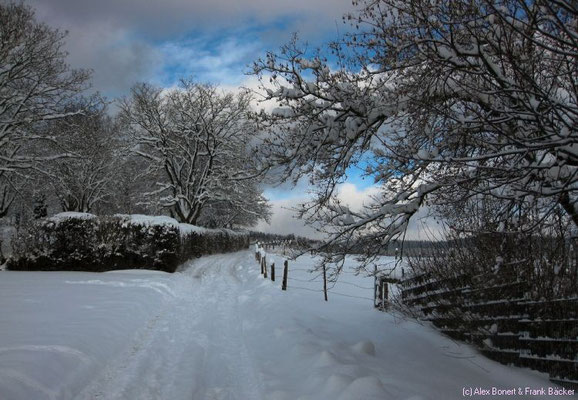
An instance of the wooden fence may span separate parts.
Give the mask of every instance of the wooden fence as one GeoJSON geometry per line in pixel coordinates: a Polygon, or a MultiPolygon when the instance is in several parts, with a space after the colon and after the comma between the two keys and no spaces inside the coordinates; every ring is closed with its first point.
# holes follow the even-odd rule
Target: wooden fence
{"type": "Polygon", "coordinates": [[[419,318],[431,322],[447,336],[473,344],[486,356],[500,362],[529,368],[548,373],[553,382],[572,389],[578,389],[578,295],[573,294],[552,298],[536,298],[531,279],[512,268],[508,270],[492,271],[478,275],[458,275],[444,279],[436,279],[426,273],[402,281],[402,303],[417,313],[419,318]]]}

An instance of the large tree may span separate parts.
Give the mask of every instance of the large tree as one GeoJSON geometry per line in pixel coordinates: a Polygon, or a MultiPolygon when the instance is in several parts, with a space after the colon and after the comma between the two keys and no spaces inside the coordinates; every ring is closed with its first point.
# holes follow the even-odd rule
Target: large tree
{"type": "Polygon", "coordinates": [[[260,211],[260,204],[252,202],[264,200],[261,196],[243,196],[241,191],[259,183],[251,176],[256,175],[254,163],[247,150],[256,128],[249,118],[250,95],[245,91],[238,94],[224,93],[212,85],[183,81],[178,89],[166,90],[145,84],[138,85],[132,89],[132,96],[121,103],[121,119],[134,141],[134,152],[149,161],[150,173],[157,178],[157,189],[148,193],[180,221],[196,224],[205,206],[211,204],[215,212],[225,205],[229,209],[260,211]],[[243,181],[244,187],[239,185],[239,180],[243,181]]]}
{"type": "Polygon", "coordinates": [[[86,71],[70,69],[65,60],[67,54],[63,49],[65,33],[36,21],[33,11],[27,6],[20,3],[0,3],[0,193],[0,216],[4,216],[13,201],[17,188],[18,175],[22,175],[22,171],[32,168],[43,169],[43,163],[58,156],[33,154],[29,153],[30,148],[39,148],[31,142],[55,140],[44,132],[46,123],[78,113],[79,110],[65,110],[80,91],[84,89],[89,75],[86,71]]]}
{"type": "Polygon", "coordinates": [[[114,200],[113,196],[119,170],[122,164],[122,149],[116,128],[112,119],[107,113],[105,105],[91,99],[81,101],[72,105],[72,109],[84,109],[83,114],[73,115],[53,122],[47,126],[51,134],[58,142],[50,147],[54,154],[65,153],[67,157],[59,158],[47,164],[46,171],[50,183],[63,211],[94,212],[96,208],[114,200]]]}
{"type": "Polygon", "coordinates": [[[262,115],[263,122],[272,126],[271,136],[264,140],[268,160],[285,166],[286,178],[309,175],[320,188],[317,198],[301,211],[310,221],[322,226],[330,235],[330,241],[363,248],[368,256],[376,255],[389,241],[403,236],[410,219],[424,204],[441,205],[481,195],[494,197],[506,204],[500,217],[506,222],[515,213],[532,210],[535,218],[525,223],[524,229],[533,229],[561,210],[578,226],[578,109],[577,98],[578,66],[578,7],[575,2],[563,0],[466,0],[450,1],[410,0],[362,0],[353,2],[360,10],[344,18],[353,24],[353,31],[343,42],[331,45],[329,60],[320,53],[310,54],[295,41],[254,64],[255,74],[271,82],[263,85],[264,98],[278,102],[280,107],[262,115]],[[363,164],[382,191],[361,212],[349,209],[335,198],[335,186],[344,180],[349,167],[363,164]]]}
{"type": "Polygon", "coordinates": [[[230,228],[251,227],[256,225],[260,219],[269,222],[270,216],[270,206],[267,200],[263,195],[261,187],[255,182],[248,182],[243,179],[241,180],[231,180],[225,185],[221,187],[211,200],[206,203],[201,212],[198,221],[199,225],[211,228],[230,228]]]}

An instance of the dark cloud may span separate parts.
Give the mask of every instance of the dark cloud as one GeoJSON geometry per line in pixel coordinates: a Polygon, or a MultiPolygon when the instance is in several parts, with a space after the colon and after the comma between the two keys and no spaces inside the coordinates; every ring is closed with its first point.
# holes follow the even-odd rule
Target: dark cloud
{"type": "MultiPolygon", "coordinates": [[[[314,41],[336,32],[335,24],[351,6],[350,0],[279,0],[275,1],[257,0],[234,1],[230,0],[167,0],[163,1],[145,0],[110,0],[90,1],[68,0],[29,0],[28,4],[35,8],[38,18],[53,26],[70,31],[67,43],[71,66],[78,68],[91,68],[94,72],[93,82],[96,89],[114,96],[124,93],[134,82],[145,80],[165,84],[166,65],[176,61],[166,59],[175,53],[166,53],[167,48],[180,46],[188,57],[192,52],[185,49],[187,35],[194,35],[201,38],[218,38],[229,44],[237,44],[244,50],[250,49],[255,54],[243,54],[236,65],[231,62],[225,65],[218,58],[228,56],[227,52],[207,54],[206,48],[198,45],[192,49],[200,52],[199,62],[214,63],[202,66],[207,73],[206,78],[218,80],[227,74],[243,74],[245,65],[262,54],[265,49],[274,49],[289,39],[292,32],[300,30],[302,37],[314,41]],[[253,43],[241,43],[242,39],[253,43]],[[225,36],[236,39],[236,43],[225,36]]],[[[181,58],[185,64],[180,71],[186,74],[191,62],[181,58]]],[[[230,78],[225,84],[233,84],[230,78]]],[[[192,60],[198,59],[193,53],[192,60]]]]}
{"type": "Polygon", "coordinates": [[[110,0],[90,1],[68,0],[30,0],[30,4],[37,8],[42,17],[54,23],[81,21],[86,22],[97,21],[115,24],[124,27],[130,27],[158,38],[170,36],[181,31],[230,28],[253,21],[258,23],[265,24],[293,17],[297,21],[293,27],[299,29],[299,24],[314,21],[318,31],[333,27],[335,20],[340,19],[342,14],[351,8],[351,0],[236,0],[167,0],[163,1],[149,0],[110,0]]]}
{"type": "Polygon", "coordinates": [[[98,26],[93,28],[87,33],[76,35],[70,32],[67,42],[70,64],[79,68],[88,68],[93,70],[92,82],[94,89],[105,92],[109,96],[119,96],[125,94],[132,85],[137,82],[154,80],[156,75],[164,63],[160,51],[148,43],[141,40],[129,39],[130,34],[122,30],[104,26],[98,26]]]}

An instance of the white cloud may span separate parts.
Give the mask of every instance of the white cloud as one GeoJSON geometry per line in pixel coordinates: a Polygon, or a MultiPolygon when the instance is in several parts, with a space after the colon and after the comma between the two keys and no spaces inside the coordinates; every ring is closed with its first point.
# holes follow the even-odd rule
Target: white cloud
{"type": "Polygon", "coordinates": [[[162,44],[159,49],[163,55],[165,74],[161,79],[166,81],[179,77],[190,77],[203,82],[210,82],[221,85],[234,86],[239,84],[243,79],[247,64],[252,61],[259,52],[260,45],[258,41],[247,42],[235,37],[227,37],[218,42],[208,45],[206,42],[209,38],[198,38],[193,40],[169,41],[162,44]]]}
{"type": "Polygon", "coordinates": [[[364,189],[359,189],[355,184],[351,183],[344,183],[338,186],[338,193],[337,198],[341,201],[346,205],[353,211],[361,210],[364,205],[368,205],[372,200],[372,196],[379,194],[379,188],[376,186],[370,186],[364,189]]]}
{"type": "MultiPolygon", "coordinates": [[[[296,190],[276,189],[266,191],[266,196],[276,198],[270,202],[272,205],[272,214],[271,223],[260,222],[255,229],[260,231],[274,233],[299,235],[319,239],[324,237],[313,228],[305,225],[304,221],[296,218],[296,207],[312,198],[307,193],[310,188],[307,184],[301,183],[296,190]]],[[[424,208],[413,216],[406,234],[406,240],[439,240],[443,229],[430,214],[430,209],[424,208]]],[[[359,210],[372,201],[372,197],[380,192],[378,186],[371,186],[361,190],[353,183],[348,182],[338,186],[338,198],[353,210],[359,210]]]]}
{"type": "MultiPolygon", "coordinates": [[[[405,236],[406,240],[440,240],[443,233],[443,227],[431,214],[431,210],[427,207],[422,207],[411,219],[405,236]]],[[[351,183],[345,183],[339,186],[339,192],[338,197],[353,210],[360,210],[363,206],[368,204],[372,201],[372,197],[378,194],[380,189],[376,186],[371,186],[362,190],[358,189],[357,186],[351,183]]]]}
{"type": "Polygon", "coordinates": [[[296,218],[294,209],[301,203],[308,199],[304,198],[294,198],[283,200],[275,200],[270,202],[272,206],[272,215],[270,225],[263,221],[262,221],[254,228],[255,230],[270,233],[285,234],[283,235],[293,234],[297,236],[302,236],[317,239],[321,238],[320,234],[312,228],[305,225],[304,221],[296,218]]]}

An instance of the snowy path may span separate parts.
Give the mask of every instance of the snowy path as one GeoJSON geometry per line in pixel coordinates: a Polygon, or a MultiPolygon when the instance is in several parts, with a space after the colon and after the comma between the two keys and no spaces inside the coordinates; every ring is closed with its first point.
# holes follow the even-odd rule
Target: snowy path
{"type": "MultiPolygon", "coordinates": [[[[504,366],[484,358],[468,346],[451,341],[428,327],[373,310],[367,289],[372,279],[347,277],[351,284],[339,286],[326,304],[323,300],[317,284],[306,271],[314,262],[308,256],[291,263],[289,290],[282,293],[278,282],[262,279],[251,251],[205,257],[192,261],[176,274],[140,271],[123,271],[100,274],[62,272],[50,273],[0,272],[0,377],[0,400],[371,400],[410,400],[461,399],[465,387],[509,389],[516,387],[547,388],[552,386],[544,374],[504,366]]],[[[533,400],[548,397],[532,396],[533,400]]],[[[482,396],[487,399],[504,397],[482,396]]]]}
{"type": "Polygon", "coordinates": [[[174,289],[175,297],[161,312],[149,320],[143,333],[139,335],[127,351],[108,367],[103,376],[94,381],[77,399],[197,399],[218,400],[241,399],[262,399],[261,388],[246,348],[238,307],[238,289],[241,283],[243,263],[247,258],[245,253],[238,253],[233,256],[225,255],[207,257],[192,263],[181,275],[178,283],[174,289]]]}

